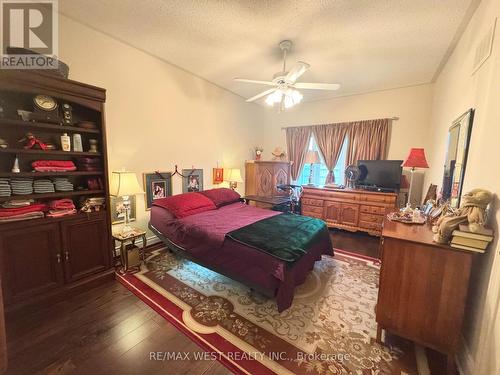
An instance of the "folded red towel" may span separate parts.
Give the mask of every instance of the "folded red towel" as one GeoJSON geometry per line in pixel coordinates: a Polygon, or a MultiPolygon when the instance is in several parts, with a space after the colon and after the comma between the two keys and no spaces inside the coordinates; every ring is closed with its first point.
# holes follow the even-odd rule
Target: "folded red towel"
{"type": "Polygon", "coordinates": [[[64,199],[54,200],[49,203],[50,210],[51,209],[55,210],[66,209],[76,209],[72,200],[68,198],[64,199]]]}
{"type": "Polygon", "coordinates": [[[32,167],[48,167],[46,166],[55,167],[75,167],[75,164],[70,160],[38,160],[31,163],[32,167]]]}
{"type": "Polygon", "coordinates": [[[45,204],[34,204],[32,205],[23,207],[15,208],[0,208],[0,217],[9,217],[37,211],[48,211],[48,206],[45,204]]]}

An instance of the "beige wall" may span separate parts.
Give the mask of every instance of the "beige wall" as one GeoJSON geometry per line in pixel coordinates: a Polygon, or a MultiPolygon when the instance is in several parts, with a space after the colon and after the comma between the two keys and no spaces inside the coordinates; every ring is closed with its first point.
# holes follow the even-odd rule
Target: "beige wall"
{"type": "Polygon", "coordinates": [[[285,112],[277,113],[272,108],[267,108],[267,123],[264,129],[264,137],[263,146],[265,150],[265,157],[269,156],[274,147],[279,146],[285,147],[285,136],[280,127],[330,123],[390,117],[395,116],[401,118],[393,123],[388,158],[393,159],[404,159],[411,147],[429,147],[429,124],[432,100],[432,85],[421,85],[412,87],[383,91],[359,95],[343,97],[334,99],[303,103],[285,112]]]}
{"type": "MultiPolygon", "coordinates": [[[[110,171],[124,168],[136,172],[142,182],[142,172],[155,170],[172,171],[176,163],[181,168],[203,168],[205,187],[212,187],[212,169],[217,164],[227,167],[240,167],[244,173],[244,160],[252,157],[252,148],[262,138],[261,131],[263,109],[257,105],[246,103],[239,97],[204,80],[94,30],[61,16],[60,21],[60,58],[70,65],[70,78],[105,88],[107,92],[106,112],[108,151],[110,171]]],[[[144,207],[144,199],[138,195],[137,213],[140,225],[146,227],[149,216],[144,207]]],[[[181,193],[181,179],[177,176],[173,180],[174,193],[181,193]]],[[[244,192],[243,185],[238,189],[244,192]]]]}
{"type": "MultiPolygon", "coordinates": [[[[494,43],[493,54],[475,75],[471,75],[476,45],[493,23],[495,17],[500,17],[500,2],[496,0],[484,0],[480,5],[435,85],[430,135],[431,145],[428,156],[432,166],[439,166],[444,164],[447,131],[453,120],[471,107],[476,109],[464,186],[465,191],[478,187],[486,188],[497,194],[500,190],[500,175],[498,171],[500,130],[500,38],[498,25],[494,43]]],[[[500,373],[500,318],[499,314],[500,288],[500,246],[498,240],[489,249],[487,254],[478,256],[478,263],[474,269],[464,331],[465,341],[464,351],[460,357],[461,365],[465,374],[486,375],[500,373]]],[[[427,177],[428,181],[440,181],[443,170],[433,167],[427,177]]],[[[500,219],[500,213],[497,209],[490,222],[499,238],[498,223],[500,219]]],[[[494,207],[500,206],[497,197],[494,207]]]]}

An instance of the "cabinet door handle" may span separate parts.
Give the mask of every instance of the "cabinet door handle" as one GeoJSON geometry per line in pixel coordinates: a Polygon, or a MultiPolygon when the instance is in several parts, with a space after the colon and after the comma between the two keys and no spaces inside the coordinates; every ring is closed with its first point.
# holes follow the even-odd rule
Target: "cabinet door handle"
{"type": "Polygon", "coordinates": [[[68,261],[69,259],[69,252],[67,251],[65,251],[65,260],[68,261]]]}
{"type": "Polygon", "coordinates": [[[58,253],[56,256],[57,260],[57,263],[61,263],[61,254],[58,253]]]}

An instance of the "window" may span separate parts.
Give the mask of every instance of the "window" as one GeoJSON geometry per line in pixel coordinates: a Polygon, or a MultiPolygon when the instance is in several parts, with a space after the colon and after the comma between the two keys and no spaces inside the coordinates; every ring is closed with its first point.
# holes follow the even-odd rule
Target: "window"
{"type": "MultiPolygon", "coordinates": [[[[334,169],[335,183],[338,184],[344,184],[345,180],[344,173],[346,165],[347,145],[347,137],[343,143],[339,158],[336,165],[334,169]]],[[[322,163],[313,165],[313,176],[312,183],[316,185],[324,185],[325,183],[328,172],[328,170],[323,160],[322,163]]],[[[305,164],[297,180],[297,184],[304,185],[308,184],[309,182],[310,169],[311,165],[309,164],[305,164]]],[[[313,136],[311,136],[308,148],[308,150],[319,151],[317,144],[313,136]]]]}

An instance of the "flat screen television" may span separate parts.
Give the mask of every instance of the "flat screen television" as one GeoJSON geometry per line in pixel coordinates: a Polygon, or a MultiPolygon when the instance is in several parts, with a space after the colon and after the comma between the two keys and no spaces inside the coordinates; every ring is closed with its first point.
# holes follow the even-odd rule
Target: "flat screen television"
{"type": "Polygon", "coordinates": [[[361,160],[357,162],[360,170],[360,176],[357,183],[358,186],[364,188],[371,188],[379,190],[384,190],[395,191],[399,190],[402,172],[402,160],[361,160]]]}

